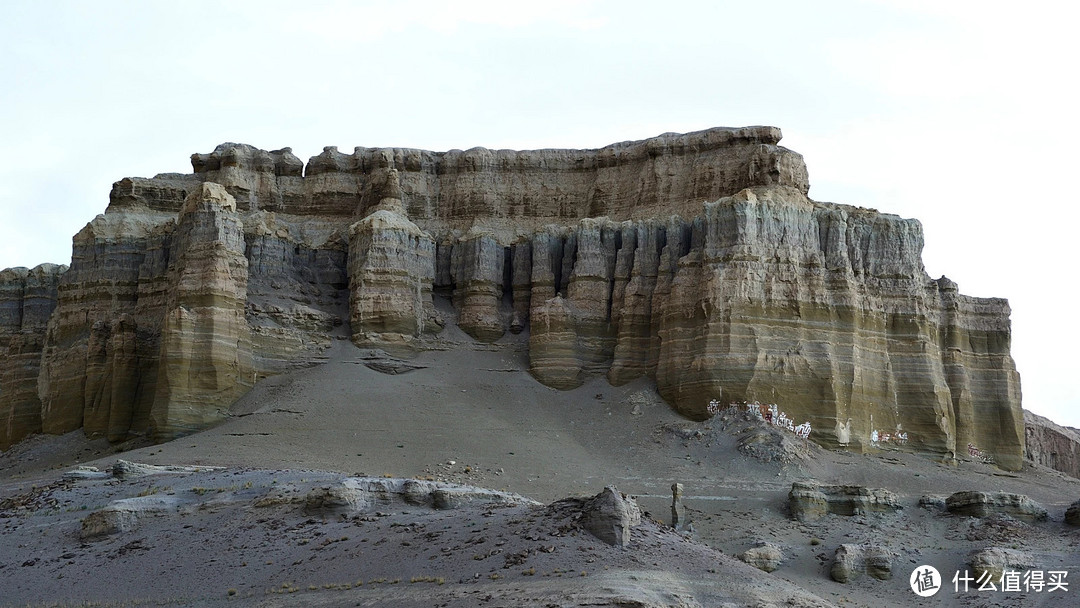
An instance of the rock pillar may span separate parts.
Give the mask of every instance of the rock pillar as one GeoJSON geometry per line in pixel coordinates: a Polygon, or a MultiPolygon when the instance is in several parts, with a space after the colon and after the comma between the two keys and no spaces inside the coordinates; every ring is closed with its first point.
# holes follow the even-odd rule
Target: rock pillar
{"type": "Polygon", "coordinates": [[[242,223],[236,212],[235,200],[218,184],[205,182],[187,197],[179,215],[168,271],[170,287],[161,339],[161,352],[155,399],[151,412],[151,427],[156,438],[165,439],[193,432],[224,418],[230,405],[253,386],[250,333],[245,316],[248,272],[242,223]]]}

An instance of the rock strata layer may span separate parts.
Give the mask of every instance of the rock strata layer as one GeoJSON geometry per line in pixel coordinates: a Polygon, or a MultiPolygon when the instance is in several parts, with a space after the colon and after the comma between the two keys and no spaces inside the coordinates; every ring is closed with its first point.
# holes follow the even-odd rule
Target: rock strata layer
{"type": "MultiPolygon", "coordinates": [[[[192,155],[193,173],[124,179],[114,184],[108,209],[74,238],[71,269],[58,280],[56,304],[40,347],[41,372],[15,381],[24,392],[38,386],[41,430],[56,434],[80,428],[116,440],[149,432],[167,438],[212,422],[228,402],[262,376],[317,361],[338,327],[359,344],[416,350],[443,326],[433,298],[450,298],[462,329],[481,342],[527,332],[531,373],[554,388],[572,388],[597,375],[617,384],[652,377],[665,400],[688,417],[704,418],[709,400],[775,402],[794,419],[812,423],[814,442],[852,450],[905,449],[945,459],[968,458],[972,447],[1007,470],[1022,466],[1024,437],[1019,378],[1009,353],[1011,338],[1007,301],[960,295],[954,281],[928,278],[921,263],[922,229],[919,222],[871,210],[811,200],[803,157],[780,146],[779,128],[749,127],[674,134],[592,150],[422,150],[358,148],[350,155],[328,147],[305,165],[287,149],[266,152],[243,144],[221,144],[212,153],[192,155]],[[208,382],[182,380],[184,344],[198,345],[212,369],[208,382]],[[235,202],[212,211],[186,212],[189,196],[209,191],[235,202]],[[203,284],[191,283],[198,266],[215,270],[203,284]],[[205,404],[191,415],[177,413],[196,401],[205,404]]],[[[0,420],[12,418],[12,406],[2,405],[0,420]]]]}
{"type": "Polygon", "coordinates": [[[1061,426],[1045,418],[1024,409],[1023,415],[1025,426],[1025,456],[1029,461],[1052,468],[1071,476],[1080,478],[1080,430],[1061,426]]]}
{"type": "Polygon", "coordinates": [[[12,268],[0,271],[0,363],[0,450],[4,450],[29,435],[41,431],[41,403],[38,397],[37,385],[41,356],[48,320],[56,306],[58,285],[67,266],[43,264],[32,269],[12,268]]]}
{"type": "Polygon", "coordinates": [[[1004,572],[1009,570],[1021,572],[1037,568],[1038,564],[1034,557],[1027,552],[1010,548],[994,547],[973,552],[969,555],[968,564],[972,569],[974,577],[984,577],[988,576],[990,581],[1000,581],[1004,572]]]}
{"type": "Polygon", "coordinates": [[[805,522],[814,521],[830,514],[847,516],[866,515],[874,513],[894,513],[902,508],[897,495],[889,490],[868,488],[860,486],[840,486],[820,485],[814,481],[794,482],[789,493],[789,509],[793,518],[805,522]]]}
{"type": "Polygon", "coordinates": [[[989,492],[961,491],[953,494],[946,499],[946,509],[953,514],[982,518],[994,515],[1003,515],[1029,522],[1044,521],[1049,517],[1046,509],[1025,495],[1001,492],[989,492]]]}
{"type": "Polygon", "coordinates": [[[830,571],[832,579],[841,583],[849,583],[864,574],[868,575],[879,580],[889,580],[892,576],[892,566],[893,556],[888,550],[877,546],[867,546],[852,544],[843,544],[835,551],[833,564],[830,571]]]}

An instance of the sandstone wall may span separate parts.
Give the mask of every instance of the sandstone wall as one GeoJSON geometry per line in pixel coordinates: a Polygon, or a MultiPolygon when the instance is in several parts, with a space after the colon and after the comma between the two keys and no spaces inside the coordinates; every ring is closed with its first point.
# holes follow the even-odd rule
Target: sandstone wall
{"type": "Polygon", "coordinates": [[[1005,300],[965,297],[949,279],[930,280],[922,267],[920,223],[866,209],[811,201],[802,157],[780,146],[778,128],[750,127],[665,136],[592,150],[450,151],[357,148],[350,156],[329,147],[304,165],[287,149],[267,152],[243,144],[222,144],[211,153],[192,155],[193,174],[123,179],[114,185],[108,210],[75,236],[71,269],[63,276],[43,347],[39,380],[43,431],[62,432],[78,428],[115,439],[149,431],[166,438],[208,424],[259,375],[316,361],[338,327],[358,343],[423,348],[425,334],[443,328],[432,297],[450,297],[461,327],[478,340],[495,341],[509,332],[528,332],[532,373],[547,385],[569,389],[598,374],[618,385],[644,375],[653,378],[667,401],[688,416],[702,418],[709,399],[776,402],[799,422],[811,421],[816,441],[832,446],[871,450],[871,432],[908,432],[909,442],[894,446],[944,457],[967,457],[969,443],[1012,470],[1022,463],[1024,439],[1019,380],[1010,355],[1009,309],[1005,300]],[[174,413],[207,402],[205,412],[188,418],[174,413]],[[205,358],[209,371],[190,367],[205,358]]]}

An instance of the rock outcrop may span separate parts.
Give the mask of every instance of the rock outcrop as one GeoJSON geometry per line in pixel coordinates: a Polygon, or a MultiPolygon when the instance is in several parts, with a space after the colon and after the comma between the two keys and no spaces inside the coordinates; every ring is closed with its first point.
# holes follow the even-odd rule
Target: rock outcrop
{"type": "Polygon", "coordinates": [[[748,564],[765,572],[773,572],[782,564],[784,557],[782,549],[773,543],[763,542],[757,546],[749,549],[738,556],[740,560],[748,564]]]}
{"type": "Polygon", "coordinates": [[[621,493],[612,486],[608,486],[597,495],[586,501],[582,505],[580,521],[582,527],[597,538],[610,545],[625,547],[631,542],[631,529],[641,523],[641,512],[635,500],[621,493]]]}
{"type": "Polygon", "coordinates": [[[37,381],[40,370],[40,361],[48,320],[56,305],[58,284],[67,267],[50,264],[42,264],[32,269],[13,268],[0,271],[0,369],[0,450],[4,450],[29,435],[41,431],[41,404],[38,398],[37,381]]]}
{"type": "Polygon", "coordinates": [[[1023,415],[1025,426],[1025,456],[1029,461],[1052,468],[1071,476],[1080,478],[1080,430],[1062,426],[1024,409],[1023,415]]]}
{"type": "Polygon", "coordinates": [[[1046,509],[1026,496],[1019,494],[1000,492],[989,492],[963,491],[952,494],[946,500],[946,508],[951,514],[982,518],[997,515],[1006,515],[1010,517],[1028,522],[1044,521],[1049,517],[1046,509]]]}
{"type": "Polygon", "coordinates": [[[1010,548],[994,547],[972,552],[968,559],[968,564],[972,569],[972,574],[977,578],[988,576],[991,581],[1000,581],[1004,572],[1008,570],[1023,571],[1037,568],[1038,564],[1032,555],[1024,551],[1010,548]]]}
{"type": "Polygon", "coordinates": [[[1080,527],[1080,500],[1077,500],[1070,504],[1070,505],[1066,510],[1064,516],[1064,522],[1068,525],[1076,527],[1080,527]]]}
{"type": "Polygon", "coordinates": [[[848,516],[867,515],[874,513],[893,513],[902,508],[896,494],[888,490],[868,488],[860,486],[824,486],[812,481],[794,482],[789,494],[789,509],[793,518],[805,522],[814,521],[828,514],[832,514],[848,516]]]}
{"type": "Polygon", "coordinates": [[[174,497],[141,496],[117,500],[91,513],[81,521],[80,537],[84,540],[96,540],[110,535],[127,533],[135,530],[142,518],[177,512],[181,504],[180,500],[174,497]]]}
{"type": "Polygon", "coordinates": [[[849,583],[864,574],[868,575],[879,580],[889,580],[892,576],[892,566],[893,556],[889,551],[881,547],[850,544],[843,544],[835,551],[833,564],[830,571],[831,579],[841,583],[849,583]]]}
{"type": "MultiPolygon", "coordinates": [[[[229,407],[254,384],[249,327],[245,317],[248,271],[242,222],[236,213],[235,200],[219,184],[203,183],[188,196],[180,212],[173,238],[167,277],[168,283],[155,397],[151,412],[151,428],[157,437],[168,438],[190,433],[223,419],[229,407]]],[[[117,435],[126,424],[113,422],[115,407],[109,424],[110,437],[117,435]]],[[[127,411],[121,411],[119,416],[130,417],[127,411]]]]}
{"type": "MultiPolygon", "coordinates": [[[[340,483],[314,488],[301,498],[305,513],[326,517],[330,516],[353,515],[381,509],[388,510],[410,505],[443,510],[458,508],[468,504],[535,504],[530,500],[517,495],[474,487],[410,479],[357,477],[342,479],[340,483]]],[[[263,504],[279,502],[270,497],[264,497],[263,504]]]]}
{"type": "Polygon", "coordinates": [[[687,416],[704,419],[709,399],[774,401],[791,416],[814,425],[812,439],[828,447],[868,450],[883,448],[872,437],[896,437],[890,446],[948,459],[969,457],[971,445],[1006,470],[1022,466],[1024,437],[1018,376],[1010,355],[1009,307],[1005,300],[960,296],[955,282],[927,277],[921,261],[922,229],[918,222],[872,210],[812,201],[803,157],[778,145],[779,128],[749,127],[674,134],[592,150],[493,151],[479,148],[438,153],[418,150],[358,148],[350,155],[328,147],[304,166],[288,149],[266,152],[243,144],[223,144],[210,153],[192,155],[193,174],[124,179],[114,185],[108,210],[75,236],[71,268],[59,282],[57,303],[44,339],[38,377],[42,431],[59,433],[81,428],[114,440],[149,432],[166,438],[214,421],[224,406],[260,376],[318,361],[336,328],[345,325],[356,343],[416,350],[443,325],[432,299],[447,296],[456,308],[459,326],[478,340],[493,341],[509,333],[527,332],[532,374],[548,386],[571,389],[593,376],[605,376],[615,385],[650,376],[667,402],[687,416]],[[221,326],[220,342],[208,345],[215,387],[179,381],[184,369],[174,349],[221,326]],[[236,202],[210,214],[229,231],[191,232],[184,200],[216,183],[236,202]],[[220,268],[220,277],[198,286],[181,281],[186,263],[220,268]],[[177,405],[201,401],[214,394],[196,415],[176,419],[177,405]],[[216,294],[210,303],[197,303],[201,292],[216,294]],[[201,326],[183,312],[198,309],[201,326]]]}

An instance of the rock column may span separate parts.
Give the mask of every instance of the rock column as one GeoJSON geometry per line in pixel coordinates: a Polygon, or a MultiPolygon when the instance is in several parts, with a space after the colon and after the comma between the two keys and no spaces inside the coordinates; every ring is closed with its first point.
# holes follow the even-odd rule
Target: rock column
{"type": "Polygon", "coordinates": [[[235,200],[218,184],[207,182],[199,186],[187,198],[179,215],[168,274],[171,285],[161,338],[161,353],[155,400],[151,413],[151,426],[156,438],[166,439],[193,432],[224,418],[230,405],[253,385],[249,328],[245,316],[248,272],[242,223],[236,212],[235,200]]]}
{"type": "Polygon", "coordinates": [[[350,226],[348,263],[351,331],[353,341],[358,344],[376,343],[383,347],[405,346],[410,348],[424,332],[439,332],[443,323],[434,308],[431,292],[435,276],[436,245],[434,239],[407,218],[399,197],[386,196],[363,218],[350,226]]]}

